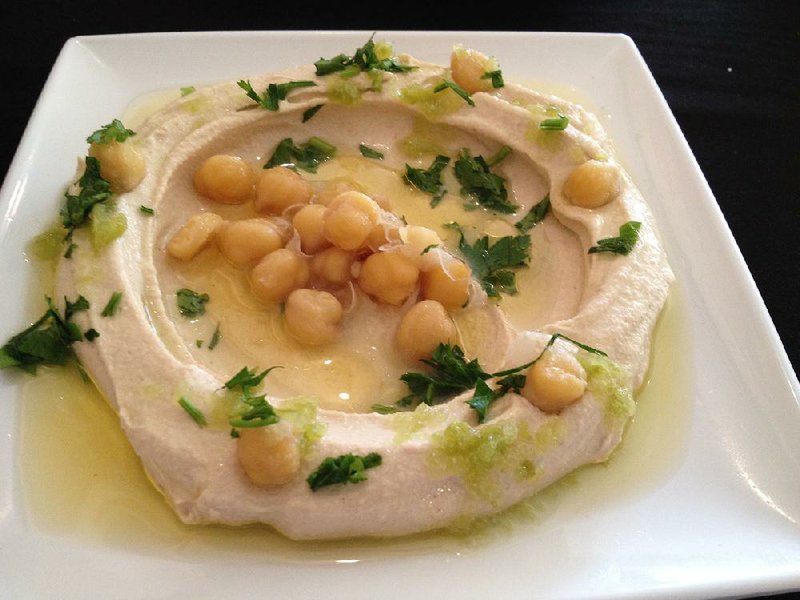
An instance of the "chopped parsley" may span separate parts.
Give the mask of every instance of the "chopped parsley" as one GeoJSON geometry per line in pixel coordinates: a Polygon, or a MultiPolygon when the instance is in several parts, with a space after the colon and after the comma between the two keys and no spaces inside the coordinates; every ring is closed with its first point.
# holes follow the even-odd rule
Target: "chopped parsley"
{"type": "Polygon", "coordinates": [[[153,216],[155,213],[154,209],[150,207],[148,207],[144,205],[140,205],[139,209],[141,213],[142,213],[149,216],[153,216]]]}
{"type": "Polygon", "coordinates": [[[479,205],[496,212],[509,214],[515,212],[518,207],[509,201],[504,178],[491,172],[491,167],[499,161],[496,159],[492,165],[481,156],[471,156],[466,149],[462,149],[454,165],[454,173],[461,186],[461,193],[476,199],[479,205]]]}
{"type": "Polygon", "coordinates": [[[512,294],[517,293],[515,269],[527,266],[529,259],[529,251],[531,240],[529,234],[522,234],[515,236],[506,236],[499,238],[492,244],[488,236],[479,237],[473,244],[467,242],[463,231],[457,223],[451,223],[447,225],[460,233],[459,249],[472,270],[473,274],[490,297],[499,298],[501,293],[512,294]]]}
{"type": "Polygon", "coordinates": [[[244,408],[236,415],[229,419],[229,424],[235,428],[252,428],[266,426],[279,422],[280,418],[275,412],[274,408],[266,399],[266,395],[255,396],[251,394],[251,389],[259,385],[270,371],[280,367],[275,366],[267,369],[259,373],[246,367],[241,370],[222,386],[230,390],[241,389],[240,401],[244,404],[244,408]]]}
{"type": "Polygon", "coordinates": [[[293,138],[285,138],[280,141],[272,155],[264,166],[265,170],[277,166],[284,166],[295,169],[300,169],[315,174],[319,164],[335,156],[337,148],[317,136],[313,136],[304,144],[300,146],[294,143],[293,138]]]}
{"type": "Polygon", "coordinates": [[[114,142],[124,142],[127,138],[135,135],[134,131],[126,128],[120,120],[114,119],[112,122],[93,132],[86,140],[88,144],[108,144],[114,142]]]}
{"type": "Polygon", "coordinates": [[[195,422],[198,426],[203,427],[207,426],[207,421],[203,413],[184,397],[181,397],[177,402],[195,422]]]}
{"type": "Polygon", "coordinates": [[[308,476],[307,481],[311,490],[316,491],[323,487],[336,484],[357,483],[367,480],[365,470],[379,466],[383,462],[380,454],[372,452],[364,456],[355,455],[350,453],[336,457],[326,457],[314,472],[308,476]]]}
{"type": "Polygon", "coordinates": [[[193,86],[186,86],[180,88],[180,93],[182,97],[184,97],[196,91],[196,88],[193,86]]]}
{"type": "Polygon", "coordinates": [[[544,119],[539,124],[539,129],[550,131],[558,131],[565,130],[569,123],[569,118],[559,112],[556,117],[544,119]]]}
{"type": "Polygon", "coordinates": [[[305,110],[302,115],[302,122],[305,122],[311,119],[325,104],[318,104],[305,110]]]}
{"type": "Polygon", "coordinates": [[[441,83],[434,87],[433,92],[437,93],[445,90],[450,89],[463,99],[471,106],[474,106],[474,102],[468,92],[451,80],[443,79],[441,83]]]}
{"type": "Polygon", "coordinates": [[[116,291],[112,293],[112,294],[106,305],[101,312],[101,316],[105,317],[109,317],[113,316],[116,312],[123,296],[122,292],[116,291]]]}
{"type": "Polygon", "coordinates": [[[359,150],[362,156],[366,158],[371,158],[381,160],[384,158],[384,154],[370,147],[365,144],[361,143],[359,146],[359,150]]]}
{"type": "Polygon", "coordinates": [[[544,198],[531,208],[531,210],[521,219],[515,223],[515,227],[522,233],[526,233],[543,220],[550,208],[550,198],[548,193],[544,198]]]}
{"type": "Polygon", "coordinates": [[[504,87],[504,80],[500,69],[495,69],[497,70],[488,71],[484,73],[481,77],[481,79],[487,79],[491,80],[492,86],[495,89],[504,87]]]}
{"type": "MultiPolygon", "coordinates": [[[[38,365],[62,365],[75,356],[71,344],[85,339],[78,326],[70,320],[75,313],[89,308],[89,303],[82,295],[76,301],[70,302],[65,298],[66,307],[63,317],[59,312],[50,297],[45,297],[48,308],[42,316],[29,327],[13,337],[0,348],[0,368],[16,367],[35,375],[38,365]]],[[[90,332],[89,337],[94,339],[95,335],[90,332]]]]}
{"type": "Polygon", "coordinates": [[[177,305],[180,312],[183,316],[191,317],[201,315],[205,313],[205,305],[210,299],[209,295],[205,293],[199,293],[187,288],[183,288],[177,291],[177,305]]]}
{"type": "Polygon", "coordinates": [[[78,182],[79,191],[77,195],[65,192],[65,204],[61,210],[62,224],[67,230],[66,241],[71,240],[74,230],[87,222],[92,209],[95,205],[106,201],[112,197],[112,193],[110,189],[110,183],[100,175],[100,162],[94,157],[88,155],[85,159],[85,169],[78,182]]]}
{"type": "Polygon", "coordinates": [[[99,332],[93,328],[89,328],[84,334],[84,338],[89,342],[93,342],[96,338],[100,336],[99,332]]]}
{"type": "Polygon", "coordinates": [[[259,95],[253,88],[249,80],[240,80],[236,84],[245,91],[247,97],[263,108],[270,111],[278,111],[280,101],[285,100],[291,90],[298,88],[311,87],[318,85],[313,81],[306,80],[298,81],[292,81],[281,83],[269,83],[263,95],[259,95]]]}
{"type": "Polygon", "coordinates": [[[433,195],[429,206],[433,207],[437,206],[442,199],[446,191],[445,187],[442,181],[442,172],[449,163],[451,159],[444,155],[437,155],[434,159],[430,167],[426,169],[412,167],[406,163],[406,172],[404,176],[404,181],[424,192],[433,195]]]}
{"type": "Polygon", "coordinates": [[[218,323],[212,335],[212,337],[208,344],[207,349],[212,351],[216,347],[221,339],[220,327],[218,323]]]}
{"type": "Polygon", "coordinates": [[[595,246],[589,247],[588,254],[605,252],[623,255],[628,255],[633,249],[638,240],[641,223],[636,221],[630,221],[619,227],[619,236],[615,237],[600,239],[595,246]]]}
{"type": "Polygon", "coordinates": [[[316,75],[323,76],[346,71],[369,71],[406,72],[416,69],[416,67],[398,62],[396,58],[384,56],[391,48],[385,45],[379,46],[374,43],[374,33],[365,44],[357,49],[351,57],[341,53],[329,59],[321,58],[315,62],[316,75]]]}

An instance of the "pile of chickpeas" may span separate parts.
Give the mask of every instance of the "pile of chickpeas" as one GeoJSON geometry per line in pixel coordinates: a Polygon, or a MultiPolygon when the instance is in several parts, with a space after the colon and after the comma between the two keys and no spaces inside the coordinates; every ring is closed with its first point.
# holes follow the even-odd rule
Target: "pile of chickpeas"
{"type": "Polygon", "coordinates": [[[198,194],[214,202],[227,205],[251,203],[255,217],[229,221],[212,211],[199,212],[190,218],[167,243],[167,253],[177,259],[187,262],[208,246],[214,246],[235,266],[248,269],[251,292],[266,304],[282,304],[286,330],[298,343],[317,347],[337,340],[347,306],[357,288],[376,302],[405,308],[395,334],[398,349],[410,358],[428,358],[439,343],[457,343],[457,330],[450,314],[468,304],[471,287],[471,272],[467,264],[446,252],[438,235],[432,229],[407,225],[389,210],[388,202],[343,185],[315,185],[290,167],[280,166],[255,171],[245,159],[231,155],[214,155],[204,161],[193,174],[193,185],[198,194]]]}

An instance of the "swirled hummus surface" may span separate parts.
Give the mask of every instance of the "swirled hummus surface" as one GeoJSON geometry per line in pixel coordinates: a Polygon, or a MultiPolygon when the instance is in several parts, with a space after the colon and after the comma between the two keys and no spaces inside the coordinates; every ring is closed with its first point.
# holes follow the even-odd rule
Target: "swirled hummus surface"
{"type": "MultiPolygon", "coordinates": [[[[72,252],[58,264],[56,298],[89,298],[91,307],[74,314],[75,323],[100,335],[73,345],[82,365],[108,399],[151,480],[185,523],[268,524],[294,539],[397,536],[440,528],[457,519],[500,511],[533,494],[580,466],[605,461],[621,440],[647,371],[652,332],[673,278],[648,205],[616,157],[599,120],[576,104],[503,81],[497,60],[457,46],[447,66],[426,63],[371,41],[355,53],[287,70],[192,90],[146,119],[122,144],[142,160],[144,171],[113,194],[114,209],[128,223],[123,234],[99,248],[85,228],[71,232],[72,252]],[[114,311],[102,311],[113,294],[118,302],[114,311]]],[[[110,163],[97,151],[101,176],[110,163]]]]}

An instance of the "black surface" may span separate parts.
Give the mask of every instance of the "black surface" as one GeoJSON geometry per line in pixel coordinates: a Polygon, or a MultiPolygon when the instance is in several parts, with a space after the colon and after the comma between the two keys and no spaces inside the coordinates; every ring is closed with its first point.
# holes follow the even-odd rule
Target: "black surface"
{"type": "Polygon", "coordinates": [[[800,366],[800,252],[799,248],[800,154],[797,139],[800,127],[800,2],[557,2],[508,8],[508,4],[486,3],[479,7],[446,3],[354,4],[304,2],[284,8],[280,3],[216,3],[212,9],[190,3],[119,3],[119,14],[110,3],[62,2],[5,3],[0,10],[0,75],[3,81],[0,147],[0,167],[6,171],[49,70],[66,39],[76,35],[154,31],[292,29],[563,31],[626,33],[635,41],[676,117],[727,220],[762,295],[796,371],[800,366]]]}

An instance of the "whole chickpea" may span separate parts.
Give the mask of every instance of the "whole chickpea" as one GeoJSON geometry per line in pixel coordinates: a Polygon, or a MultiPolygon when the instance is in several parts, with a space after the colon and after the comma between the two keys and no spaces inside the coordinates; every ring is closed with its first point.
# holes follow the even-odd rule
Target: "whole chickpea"
{"type": "Polygon", "coordinates": [[[284,242],[280,232],[269,220],[257,218],[228,222],[219,228],[216,237],[217,246],[222,254],[235,265],[242,266],[251,266],[257,261],[268,254],[282,247],[284,242]]]}
{"type": "Polygon", "coordinates": [[[259,487],[269,487],[289,483],[299,470],[300,464],[300,457],[299,446],[292,430],[291,424],[286,421],[280,421],[276,424],[255,428],[242,428],[238,430],[239,436],[237,440],[237,457],[241,466],[251,481],[259,487]]]}
{"type": "Polygon", "coordinates": [[[348,282],[351,278],[351,268],[356,259],[355,253],[335,247],[330,247],[316,254],[312,257],[310,267],[313,274],[323,279],[329,283],[337,285],[342,285],[348,282]]]}
{"type": "Polygon", "coordinates": [[[261,171],[256,182],[254,206],[255,211],[260,214],[280,214],[289,207],[300,204],[307,204],[313,195],[313,186],[295,171],[287,167],[277,166],[261,171]]]}
{"type": "Polygon", "coordinates": [[[186,261],[191,259],[212,242],[219,228],[224,224],[224,220],[219,214],[208,212],[201,212],[190,217],[177,233],[171,238],[166,247],[168,254],[177,259],[186,261]]]}
{"type": "Polygon", "coordinates": [[[280,248],[263,257],[253,269],[250,275],[251,289],[258,298],[266,302],[283,302],[292,291],[305,286],[310,277],[310,269],[307,259],[286,248],[280,248]]]}
{"type": "Polygon", "coordinates": [[[402,254],[394,252],[377,252],[366,258],[362,265],[358,278],[358,284],[364,292],[384,303],[395,305],[400,305],[414,292],[418,284],[419,270],[411,259],[402,254]]]}
{"type": "Polygon", "coordinates": [[[450,65],[453,81],[470,94],[491,91],[493,88],[491,79],[483,78],[484,74],[499,69],[496,61],[475,50],[457,46],[451,53],[450,65]]]}
{"type": "Polygon", "coordinates": [[[324,217],[324,232],[327,239],[334,245],[345,250],[355,250],[364,245],[373,229],[377,223],[380,212],[378,204],[367,195],[356,191],[347,191],[340,194],[330,202],[324,217]]]}
{"type": "Polygon", "coordinates": [[[406,312],[397,328],[395,337],[397,345],[401,352],[410,358],[417,359],[430,358],[433,352],[440,343],[453,343],[457,338],[457,329],[444,306],[434,300],[424,300],[415,304],[406,312]]]}
{"type": "Polygon", "coordinates": [[[205,160],[195,172],[193,178],[195,190],[201,195],[214,201],[224,204],[241,204],[250,200],[253,195],[255,180],[255,175],[251,167],[242,157],[220,154],[212,156],[205,160]]]}
{"type": "Polygon", "coordinates": [[[135,188],[144,177],[146,170],[145,161],[140,152],[131,143],[114,141],[104,144],[94,143],[90,145],[88,154],[98,160],[100,164],[100,175],[110,183],[111,189],[114,193],[122,193],[130,191],[135,188]]]}
{"type": "Polygon", "coordinates": [[[342,319],[343,309],[341,304],[337,298],[328,292],[324,291],[303,288],[292,291],[286,301],[284,313],[287,331],[296,340],[302,344],[316,346],[327,344],[335,340],[339,330],[338,325],[342,319]]]}
{"type": "Polygon", "coordinates": [[[453,260],[445,266],[438,265],[431,270],[421,274],[421,287],[423,298],[435,300],[442,304],[446,309],[451,311],[464,307],[469,299],[471,276],[471,270],[465,263],[459,260],[453,260]]]}
{"type": "Polygon", "coordinates": [[[563,193],[573,204],[585,208],[598,208],[607,204],[615,198],[619,190],[619,169],[612,164],[595,160],[589,160],[575,168],[566,179],[563,188],[563,193]]]}
{"type": "Polygon", "coordinates": [[[556,413],[578,400],[585,391],[587,383],[585,371],[574,355],[566,351],[555,349],[551,347],[542,356],[527,372],[526,382],[521,392],[534,406],[547,413],[556,413]]]}
{"type": "Polygon", "coordinates": [[[294,216],[292,223],[300,238],[302,251],[308,254],[314,254],[331,245],[325,234],[325,222],[324,218],[327,210],[326,206],[319,204],[310,204],[302,207],[294,216]]]}

